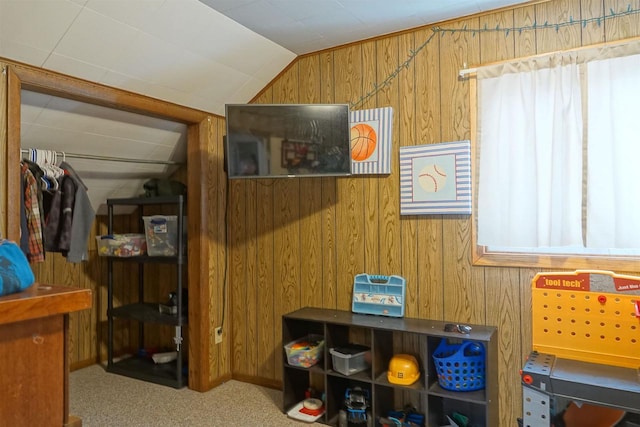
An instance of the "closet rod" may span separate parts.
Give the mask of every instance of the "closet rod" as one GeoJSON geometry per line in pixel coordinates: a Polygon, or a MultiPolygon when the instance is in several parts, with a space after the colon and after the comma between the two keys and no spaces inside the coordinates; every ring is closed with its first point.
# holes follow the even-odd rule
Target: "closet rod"
{"type": "MultiPolygon", "coordinates": [[[[181,165],[181,163],[173,161],[154,160],[144,159],[133,159],[117,157],[82,154],[73,153],[65,152],[56,152],[57,155],[63,158],[67,157],[72,158],[95,160],[110,161],[120,162],[137,163],[155,164],[176,165],[181,165]]],[[[30,150],[21,149],[21,154],[28,154],[30,150]]]]}

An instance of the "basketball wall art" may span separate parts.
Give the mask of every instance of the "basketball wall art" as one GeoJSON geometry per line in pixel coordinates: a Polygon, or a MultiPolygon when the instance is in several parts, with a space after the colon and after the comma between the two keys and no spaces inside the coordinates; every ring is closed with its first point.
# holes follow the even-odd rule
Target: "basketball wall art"
{"type": "Polygon", "coordinates": [[[400,201],[401,215],[450,214],[471,214],[471,159],[470,140],[415,146],[400,147],[399,153],[400,159],[400,201]]]}
{"type": "Polygon", "coordinates": [[[362,110],[351,110],[350,115],[350,130],[352,174],[389,174],[391,161],[392,119],[392,106],[374,109],[362,110]]]}

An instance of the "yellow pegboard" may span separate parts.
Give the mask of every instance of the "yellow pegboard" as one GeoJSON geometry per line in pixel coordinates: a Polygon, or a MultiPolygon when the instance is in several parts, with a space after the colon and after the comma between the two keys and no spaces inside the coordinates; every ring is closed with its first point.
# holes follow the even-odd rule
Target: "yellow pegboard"
{"type": "Polygon", "coordinates": [[[532,281],[533,337],[533,350],[569,359],[632,368],[640,368],[640,277],[619,275],[606,271],[578,271],[574,272],[538,273],[532,281]]]}

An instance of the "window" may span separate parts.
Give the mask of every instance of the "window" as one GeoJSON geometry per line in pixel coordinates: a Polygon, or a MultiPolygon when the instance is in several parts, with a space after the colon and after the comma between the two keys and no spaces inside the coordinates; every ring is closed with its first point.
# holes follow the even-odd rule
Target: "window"
{"type": "Polygon", "coordinates": [[[640,123],[635,119],[640,92],[640,47],[633,45],[619,45],[613,47],[554,54],[480,68],[477,72],[477,186],[475,212],[476,263],[484,264],[579,268],[586,267],[636,269],[627,267],[640,260],[640,192],[637,188],[640,178],[640,123]]]}

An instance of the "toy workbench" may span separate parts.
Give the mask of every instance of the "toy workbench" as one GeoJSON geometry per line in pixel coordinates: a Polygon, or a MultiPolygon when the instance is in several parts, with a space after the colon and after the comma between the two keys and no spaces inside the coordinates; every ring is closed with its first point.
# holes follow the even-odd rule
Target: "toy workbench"
{"type": "Polygon", "coordinates": [[[577,271],[573,272],[547,272],[537,274],[532,281],[533,351],[529,356],[522,370],[523,402],[523,425],[527,427],[548,427],[557,408],[554,404],[556,400],[574,401],[624,410],[633,414],[640,413],[640,277],[619,275],[606,271],[577,271]]]}

